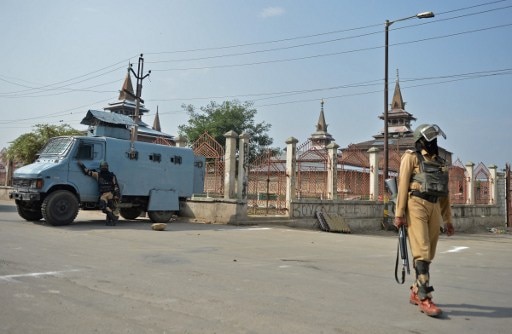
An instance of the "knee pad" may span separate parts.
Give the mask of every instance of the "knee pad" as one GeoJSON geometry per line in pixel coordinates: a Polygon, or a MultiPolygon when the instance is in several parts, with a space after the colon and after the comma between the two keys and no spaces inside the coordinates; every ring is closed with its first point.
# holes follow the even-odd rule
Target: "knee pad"
{"type": "Polygon", "coordinates": [[[429,286],[429,267],[430,263],[426,261],[418,260],[415,262],[416,278],[416,285],[418,289],[418,295],[421,300],[430,297],[430,292],[434,291],[433,287],[429,286]]]}
{"type": "Polygon", "coordinates": [[[423,285],[428,285],[429,281],[429,267],[430,263],[425,261],[419,260],[418,259],[415,263],[416,279],[417,277],[418,284],[423,285]]]}
{"type": "Polygon", "coordinates": [[[426,261],[420,260],[416,260],[415,263],[415,270],[417,275],[427,274],[428,276],[429,271],[429,267],[430,263],[426,261]]]}

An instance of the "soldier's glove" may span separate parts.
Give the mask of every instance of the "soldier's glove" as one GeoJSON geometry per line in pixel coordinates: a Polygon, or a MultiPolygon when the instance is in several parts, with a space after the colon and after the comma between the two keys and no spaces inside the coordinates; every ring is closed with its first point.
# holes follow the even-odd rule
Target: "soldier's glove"
{"type": "Polygon", "coordinates": [[[394,224],[396,228],[400,228],[403,225],[407,226],[407,221],[405,217],[395,217],[394,222],[394,224]]]}
{"type": "Polygon", "coordinates": [[[445,226],[444,230],[446,231],[447,236],[451,236],[454,235],[455,232],[454,227],[452,223],[446,223],[445,226]]]}
{"type": "Polygon", "coordinates": [[[84,174],[87,175],[87,171],[85,166],[81,161],[77,161],[78,166],[79,166],[84,174]]]}

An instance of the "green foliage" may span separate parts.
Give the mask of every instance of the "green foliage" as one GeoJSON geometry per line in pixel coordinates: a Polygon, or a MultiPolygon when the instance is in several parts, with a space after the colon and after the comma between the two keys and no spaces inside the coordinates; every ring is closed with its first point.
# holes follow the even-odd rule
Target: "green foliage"
{"type": "Polygon", "coordinates": [[[71,127],[67,124],[60,125],[36,124],[32,132],[23,134],[16,138],[6,150],[6,157],[11,160],[25,164],[32,163],[35,159],[37,154],[44,146],[49,139],[57,136],[76,135],[82,134],[82,132],[71,127]]]}
{"type": "Polygon", "coordinates": [[[182,108],[188,113],[189,117],[188,124],[179,126],[178,131],[180,135],[185,135],[192,144],[195,141],[206,132],[224,147],[226,140],[224,134],[232,130],[238,134],[247,133],[250,137],[250,155],[254,156],[262,152],[263,149],[273,143],[273,139],[269,137],[267,133],[272,126],[266,122],[256,123],[254,119],[258,110],[253,108],[253,102],[246,102],[242,103],[237,100],[232,101],[225,101],[220,105],[213,101],[206,106],[200,108],[198,112],[193,105],[182,105],[182,108]]]}

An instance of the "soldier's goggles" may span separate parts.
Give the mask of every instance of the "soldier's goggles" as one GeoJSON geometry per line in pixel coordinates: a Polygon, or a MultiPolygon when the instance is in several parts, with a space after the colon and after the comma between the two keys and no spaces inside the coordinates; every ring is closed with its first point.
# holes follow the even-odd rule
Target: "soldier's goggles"
{"type": "Polygon", "coordinates": [[[438,125],[433,124],[421,130],[420,132],[425,139],[429,142],[430,142],[435,139],[439,136],[441,136],[445,139],[446,139],[446,135],[445,134],[440,128],[438,125]]]}

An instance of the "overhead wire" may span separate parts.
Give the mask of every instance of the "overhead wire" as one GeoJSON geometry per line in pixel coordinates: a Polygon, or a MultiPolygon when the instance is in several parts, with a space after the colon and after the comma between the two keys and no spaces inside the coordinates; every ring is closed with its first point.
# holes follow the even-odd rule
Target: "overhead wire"
{"type": "MultiPolygon", "coordinates": [[[[468,80],[501,75],[512,75],[512,68],[484,71],[480,71],[457,74],[437,76],[433,77],[417,78],[401,80],[402,83],[407,82],[414,82],[428,80],[441,80],[436,82],[430,82],[411,85],[401,85],[401,91],[418,87],[438,85],[457,81],[468,80]]],[[[14,120],[6,120],[0,121],[0,125],[5,124],[19,123],[23,121],[28,121],[42,118],[56,118],[60,119],[66,116],[76,116],[72,111],[86,107],[90,107],[90,105],[86,105],[77,107],[58,112],[47,114],[42,116],[25,118],[14,120]]],[[[266,98],[252,100],[257,108],[264,108],[292,104],[318,101],[318,98],[311,98],[296,100],[262,104],[255,103],[267,99],[266,98]]],[[[379,93],[383,92],[380,88],[375,90],[369,90],[361,92],[355,92],[344,94],[325,96],[322,97],[323,100],[331,100],[379,93]]],[[[181,110],[176,110],[172,111],[159,111],[159,115],[183,113],[187,111],[181,110]]],[[[93,104],[103,103],[112,100],[107,98],[106,100],[97,101],[93,104]]],[[[308,92],[301,93],[288,93],[291,95],[303,94],[308,92]]],[[[225,97],[235,98],[240,96],[227,96],[225,97]]],[[[320,89],[314,89],[309,92],[316,91],[320,89]]],[[[55,123],[62,123],[61,119],[55,123]]],[[[333,88],[326,88],[328,90],[333,88]]]]}
{"type": "MultiPolygon", "coordinates": [[[[382,22],[377,24],[373,24],[360,27],[343,29],[320,33],[304,35],[281,39],[258,42],[239,44],[224,46],[213,47],[171,51],[149,52],[144,53],[147,55],[172,54],[177,53],[187,53],[201,51],[223,50],[224,49],[237,48],[251,46],[277,43],[310,38],[353,31],[371,28],[376,27],[382,27],[382,22]]],[[[476,5],[465,7],[443,12],[438,13],[437,15],[442,15],[450,13],[462,11],[479,7],[491,5],[498,3],[504,2],[508,2],[511,0],[498,0],[496,1],[488,2],[476,5]]]]}
{"type": "MultiPolygon", "coordinates": [[[[319,57],[324,57],[381,48],[384,46],[376,47],[363,48],[332,53],[285,59],[272,60],[241,64],[234,64],[211,66],[171,69],[155,69],[152,71],[196,70],[203,69],[234,67],[256,65],[287,61],[292,61],[309,59],[319,57]]],[[[241,44],[215,48],[208,48],[177,51],[180,52],[230,48],[251,45],[274,43],[291,40],[308,38],[330,34],[364,29],[378,25],[367,25],[367,26],[308,35],[276,40],[261,42],[241,44]]],[[[427,40],[450,37],[466,33],[470,33],[509,26],[511,24],[503,25],[472,30],[472,31],[433,37],[420,40],[392,44],[391,46],[415,43],[427,40]]],[[[104,70],[121,63],[117,63],[89,73],[63,81],[39,87],[30,87],[29,90],[40,90],[54,86],[85,77],[104,70]]],[[[332,40],[309,43],[285,47],[283,48],[292,48],[330,42],[344,39],[348,39],[382,32],[378,31],[360,35],[344,37],[332,40]]],[[[281,48],[258,50],[250,52],[234,54],[228,54],[199,58],[194,59],[204,59],[230,56],[254,53],[268,52],[283,49],[281,48]]],[[[510,1],[508,0],[501,0],[492,2],[461,8],[440,13],[439,15],[465,10],[488,5],[510,1]]],[[[436,22],[465,17],[469,15],[476,15],[497,10],[501,10],[512,7],[507,5],[506,7],[494,8],[489,10],[433,21],[436,22]]],[[[51,88],[51,90],[61,89],[87,80],[84,79],[78,82],[74,82],[69,84],[51,88]]],[[[4,93],[0,93],[0,96],[13,96],[5,94],[14,94],[24,92],[20,91],[18,92],[4,93]]],[[[171,59],[166,61],[150,61],[147,63],[171,62],[171,59]]],[[[106,73],[110,73],[120,68],[116,68],[106,73]]],[[[158,52],[153,54],[170,53],[168,52],[158,52]]],[[[410,25],[398,29],[410,28],[410,25]]],[[[91,78],[90,79],[106,74],[104,73],[91,78]]],[[[187,59],[182,59],[177,61],[183,61],[187,59]]],[[[427,23],[412,25],[415,26],[427,23]]]]}
{"type": "MultiPolygon", "coordinates": [[[[41,92],[58,90],[99,77],[117,70],[123,67],[117,67],[105,73],[101,72],[128,60],[121,61],[94,71],[62,81],[37,87],[18,85],[27,89],[14,92],[4,93],[0,93],[0,97],[17,97],[12,94],[20,94],[19,97],[31,97],[52,96],[50,95],[35,95],[31,96],[27,92],[34,91],[41,92]],[[91,78],[87,79],[89,75],[100,73],[91,78]],[[20,95],[25,91],[26,95],[20,95]]],[[[183,50],[168,52],[151,52],[145,54],[165,54],[228,49],[240,47],[259,45],[310,38],[344,32],[354,31],[379,26],[382,24],[378,24],[355,28],[327,32],[263,42],[258,42],[241,44],[221,47],[183,50]]],[[[316,88],[308,90],[297,90],[274,93],[266,93],[239,95],[250,97],[267,96],[256,99],[256,101],[291,96],[304,93],[355,87],[356,83],[351,85],[343,85],[324,88],[316,88]]],[[[436,39],[453,37],[460,35],[479,32],[494,29],[509,27],[512,23],[505,24],[449,34],[410,41],[395,43],[391,46],[415,43],[436,39]]],[[[356,37],[349,36],[328,40],[301,44],[293,46],[281,47],[270,49],[251,51],[254,53],[260,53],[332,42],[356,37]]],[[[271,60],[246,64],[237,64],[179,69],[170,69],[166,70],[158,69],[153,69],[153,71],[161,71],[182,70],[245,66],[260,64],[266,64],[274,62],[280,62],[288,60],[271,60]]],[[[289,59],[290,61],[330,56],[342,54],[382,48],[384,46],[377,46],[337,52],[289,59]]],[[[494,8],[476,13],[472,13],[453,17],[436,20],[428,23],[451,20],[472,15],[477,15],[493,11],[507,9],[512,6],[506,6],[499,8],[494,8]]],[[[509,0],[501,0],[438,13],[438,15],[442,15],[508,1],[509,0]]],[[[21,121],[34,119],[42,117],[57,117],[60,115],[68,115],[70,111],[85,107],[82,106],[59,112],[32,118],[21,119],[21,121]]],[[[87,91],[87,88],[83,89],[75,88],[68,88],[65,92],[56,93],[51,95],[56,95],[74,91],[87,91]]],[[[356,36],[368,36],[378,32],[365,33],[356,36]]],[[[148,63],[172,62],[172,60],[167,61],[157,61],[148,63]]],[[[240,55],[251,54],[249,53],[237,53],[232,55],[240,55]]],[[[206,98],[196,97],[187,99],[208,99],[206,98]]],[[[1,81],[8,82],[7,79],[0,77],[1,81]]],[[[366,93],[356,93],[356,95],[372,93],[374,92],[368,92],[366,93]]],[[[95,103],[101,103],[111,99],[106,99],[95,103]]],[[[161,99],[156,101],[168,101],[171,99],[161,99]]],[[[286,103],[297,103],[302,101],[283,102],[286,103]]],[[[412,26],[400,27],[399,29],[404,29],[412,26]]],[[[94,91],[97,92],[113,92],[111,91],[94,91]]],[[[6,124],[5,121],[0,121],[0,124],[6,124]]],[[[426,23],[411,25],[413,26],[421,25],[426,23]]],[[[195,59],[209,59],[210,57],[195,59]]],[[[16,122],[17,120],[6,121],[9,122],[16,122]]],[[[469,78],[460,78],[461,81],[469,78]]],[[[88,87],[98,87],[98,85],[88,87]]],[[[18,83],[10,82],[15,85],[18,83]]],[[[270,106],[270,104],[261,106],[270,106]]]]}
{"type": "MultiPolygon", "coordinates": [[[[400,80],[401,83],[425,81],[439,80],[436,82],[429,82],[421,84],[409,85],[402,85],[400,89],[405,90],[412,88],[427,86],[431,86],[448,83],[456,81],[468,80],[481,78],[502,75],[512,75],[512,68],[506,68],[484,71],[479,71],[455,74],[447,75],[431,76],[429,77],[400,80]]],[[[382,89],[375,90],[369,90],[362,92],[349,93],[341,95],[323,96],[322,99],[326,100],[372,94],[377,93],[382,93],[382,89]]],[[[291,96],[301,94],[306,94],[314,92],[331,90],[340,88],[339,87],[330,87],[319,89],[315,89],[292,92],[280,92],[274,94],[282,94],[276,97],[291,96]]],[[[289,104],[318,101],[318,98],[313,98],[309,99],[305,99],[280,102],[256,105],[258,108],[289,104]]],[[[380,80],[379,83],[370,84],[377,81],[368,81],[367,84],[359,85],[344,85],[347,86],[354,86],[367,87],[381,85],[380,80]]],[[[179,111],[159,111],[160,115],[180,113],[185,111],[181,110],[179,111]]],[[[238,99],[236,98],[248,97],[248,95],[233,95],[231,96],[224,96],[221,98],[238,99]]],[[[272,96],[263,98],[251,99],[252,102],[257,102],[273,98],[272,96]]],[[[169,101],[166,99],[153,99],[153,101],[169,101]]],[[[214,99],[214,97],[203,98],[206,99],[214,99]]],[[[183,100],[191,100],[187,98],[183,100]]]]}
{"type": "Polygon", "coordinates": [[[11,92],[0,92],[0,97],[12,96],[13,95],[31,92],[35,91],[36,92],[52,90],[61,89],[75,84],[80,83],[103,76],[109,73],[114,72],[124,67],[116,67],[106,72],[102,73],[104,71],[120,64],[123,62],[129,61],[129,58],[124,60],[90,72],[61,81],[40,86],[36,87],[22,85],[11,80],[7,80],[4,78],[0,77],[0,80],[15,85],[27,88],[23,90],[11,92]],[[96,73],[101,73],[92,77],[86,78],[96,73]]]}
{"type": "MultiPolygon", "coordinates": [[[[272,52],[295,48],[335,42],[343,40],[358,38],[382,33],[382,30],[357,35],[342,37],[333,39],[293,45],[268,49],[250,51],[192,58],[150,61],[146,62],[155,64],[164,63],[192,61],[213,59],[272,52]]],[[[290,58],[238,64],[231,64],[207,66],[182,68],[156,69],[152,71],[176,71],[199,70],[218,68],[236,67],[258,65],[279,62],[283,62],[301,60],[319,57],[323,57],[376,49],[382,48],[385,46],[377,46],[373,47],[363,48],[332,53],[314,55],[303,57],[290,58]]],[[[490,12],[512,8],[512,5],[507,6],[456,16],[418,23],[399,27],[393,30],[400,30],[423,25],[464,18],[471,16],[485,14],[490,12]]],[[[438,14],[442,16],[448,13],[470,9],[486,5],[508,1],[510,0],[501,0],[488,3],[467,7],[438,14]]],[[[484,27],[481,31],[503,27],[502,26],[484,27]]],[[[454,36],[452,35],[441,35],[430,39],[444,38],[454,36]]],[[[356,29],[363,29],[378,26],[376,25],[370,25],[356,29]]],[[[160,52],[152,54],[164,54],[168,52],[160,52]]],[[[475,32],[480,30],[476,29],[467,33],[475,32]]],[[[417,41],[411,41],[405,44],[415,43],[417,41]]],[[[460,32],[453,35],[465,34],[460,32]]],[[[197,49],[200,50],[209,50],[214,48],[208,49],[197,49]]],[[[344,32],[342,29],[336,32],[344,32]]],[[[348,29],[345,31],[350,31],[354,29],[348,29]]]]}
{"type": "Polygon", "coordinates": [[[10,124],[22,121],[38,119],[44,118],[55,117],[61,117],[65,115],[71,115],[72,111],[89,107],[96,104],[107,102],[112,100],[113,99],[109,98],[107,99],[106,99],[94,102],[92,104],[88,104],[75,107],[64,110],[59,111],[42,115],[34,116],[35,117],[20,118],[12,120],[6,119],[2,119],[0,120],[0,124],[10,124]]]}
{"type": "MultiPolygon", "coordinates": [[[[157,55],[159,54],[180,53],[199,51],[218,50],[257,45],[269,44],[328,35],[354,31],[380,26],[382,24],[374,24],[365,26],[314,34],[293,37],[289,38],[267,41],[208,48],[202,48],[185,50],[154,52],[145,53],[157,55]]],[[[155,63],[187,61],[229,57],[268,52],[301,47],[334,42],[337,41],[362,37],[380,33],[382,31],[374,31],[369,33],[351,36],[342,37],[324,41],[320,41],[270,49],[258,50],[246,52],[195,58],[153,61],[147,61],[147,63],[155,63]]],[[[0,97],[10,96],[24,92],[36,90],[38,91],[47,89],[52,90],[57,90],[101,76],[110,73],[119,69],[119,67],[105,73],[86,79],[81,80],[77,82],[75,80],[84,78],[93,74],[125,62],[130,58],[92,72],[59,82],[36,87],[18,84],[0,77],[0,80],[6,82],[28,88],[26,90],[4,93],[0,93],[0,97]]],[[[155,69],[155,71],[193,70],[232,67],[246,66],[264,64],[276,62],[291,61],[309,59],[315,57],[323,57],[382,48],[383,47],[374,47],[343,51],[338,53],[332,53],[308,56],[304,57],[239,64],[170,69],[155,69]]],[[[506,9],[512,6],[504,6],[506,7],[493,8],[488,10],[451,17],[397,28],[394,30],[405,29],[416,26],[461,18],[474,15],[478,15],[494,11],[506,9]]],[[[438,16],[447,14],[509,1],[510,0],[500,0],[438,13],[438,16]]],[[[400,44],[407,44],[427,40],[449,37],[462,34],[504,27],[509,25],[496,26],[478,29],[468,32],[464,32],[415,41],[404,42],[400,44]]],[[[21,95],[22,98],[27,95],[21,95]]]]}
{"type": "MultiPolygon", "coordinates": [[[[158,72],[179,71],[200,70],[211,69],[226,68],[241,67],[259,65],[277,63],[296,61],[317,58],[334,56],[384,48],[384,46],[371,46],[373,47],[368,47],[328,53],[299,57],[288,58],[269,60],[245,63],[204,66],[181,68],[153,69],[151,71],[158,72]]],[[[439,39],[442,39],[457,36],[479,32],[512,26],[512,22],[504,24],[488,27],[459,32],[409,41],[393,43],[388,46],[393,46],[411,44],[439,39]]]]}

